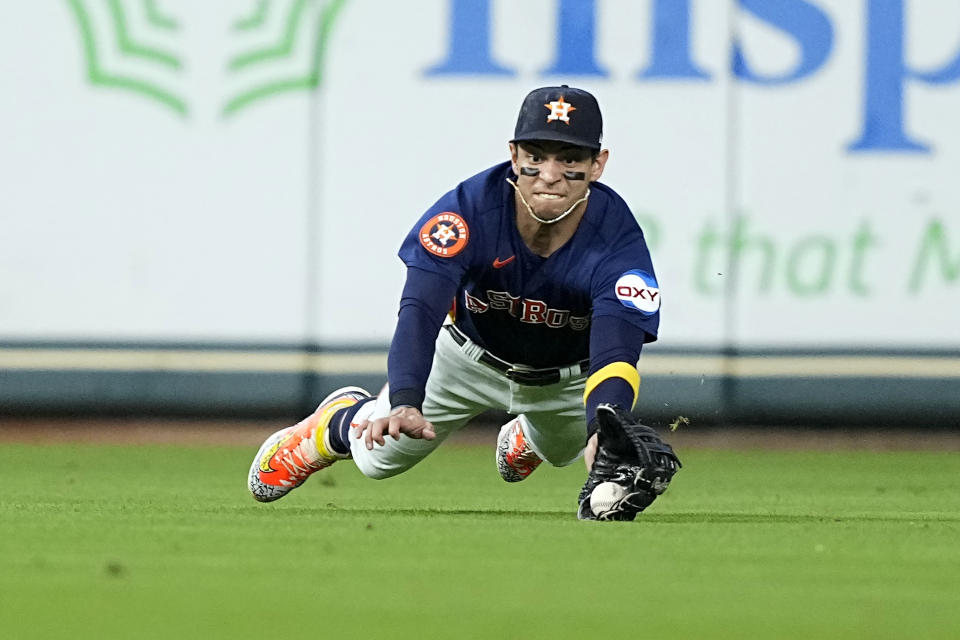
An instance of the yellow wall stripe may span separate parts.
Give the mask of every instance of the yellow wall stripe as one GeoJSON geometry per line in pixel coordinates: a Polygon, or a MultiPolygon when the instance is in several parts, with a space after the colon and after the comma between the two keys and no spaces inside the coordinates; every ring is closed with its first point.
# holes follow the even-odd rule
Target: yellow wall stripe
{"type": "Polygon", "coordinates": [[[180,349],[131,349],[109,348],[44,350],[32,349],[0,348],[0,370],[162,371],[191,372],[240,372],[303,373],[307,372],[330,373],[382,373],[386,371],[387,352],[310,354],[298,352],[180,349]]]}
{"type": "Polygon", "coordinates": [[[640,377],[636,367],[625,362],[615,362],[605,366],[587,378],[583,399],[584,403],[595,388],[605,380],[616,377],[622,378],[630,384],[634,393],[633,402],[631,406],[635,405],[638,397],[640,381],[640,377]]]}
{"type": "MultiPolygon", "coordinates": [[[[267,349],[257,350],[231,349],[227,350],[186,348],[163,349],[108,347],[84,348],[54,348],[0,347],[0,370],[145,371],[203,372],[350,373],[386,374],[387,351],[308,353],[267,349]]],[[[646,376],[669,377],[677,376],[715,378],[730,376],[740,378],[819,377],[836,378],[905,378],[960,379],[960,358],[955,355],[758,355],[725,357],[716,355],[662,355],[645,352],[640,359],[639,370],[646,376]]]]}

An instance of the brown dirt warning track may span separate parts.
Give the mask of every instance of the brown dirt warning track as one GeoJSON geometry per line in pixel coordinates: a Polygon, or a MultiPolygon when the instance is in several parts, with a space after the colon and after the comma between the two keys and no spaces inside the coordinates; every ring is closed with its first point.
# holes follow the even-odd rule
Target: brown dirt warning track
{"type": "MultiPolygon", "coordinates": [[[[194,420],[95,418],[0,418],[0,443],[172,444],[185,446],[230,445],[258,447],[266,436],[285,425],[282,421],[256,420],[194,420]]],[[[665,429],[660,430],[665,439],[679,449],[764,449],[775,450],[960,451],[960,431],[952,430],[867,429],[834,427],[804,428],[760,427],[698,427],[694,424],[685,426],[672,433],[665,429]]],[[[451,437],[448,444],[494,446],[498,424],[477,422],[451,437]]]]}

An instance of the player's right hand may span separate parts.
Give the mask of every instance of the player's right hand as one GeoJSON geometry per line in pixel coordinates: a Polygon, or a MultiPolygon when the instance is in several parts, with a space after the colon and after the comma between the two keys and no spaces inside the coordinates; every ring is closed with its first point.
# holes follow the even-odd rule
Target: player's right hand
{"type": "Polygon", "coordinates": [[[397,407],[392,410],[389,416],[363,422],[356,427],[355,439],[365,438],[365,445],[368,450],[372,450],[375,442],[382,446],[386,443],[384,436],[388,435],[398,441],[401,433],[405,434],[410,438],[431,440],[435,438],[436,434],[432,424],[426,420],[418,409],[411,407],[397,407]]]}

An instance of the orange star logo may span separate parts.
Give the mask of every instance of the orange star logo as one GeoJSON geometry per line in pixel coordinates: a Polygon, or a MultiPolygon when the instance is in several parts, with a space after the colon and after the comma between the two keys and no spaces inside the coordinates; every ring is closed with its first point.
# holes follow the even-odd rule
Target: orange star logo
{"type": "Polygon", "coordinates": [[[553,101],[544,105],[546,108],[550,109],[550,113],[547,117],[547,122],[555,120],[560,120],[569,126],[570,120],[569,113],[577,109],[570,104],[564,101],[564,97],[561,95],[557,101],[553,101]]]}
{"type": "Polygon", "coordinates": [[[450,242],[458,238],[457,234],[452,223],[445,224],[441,223],[437,225],[436,231],[430,236],[434,239],[442,246],[446,246],[450,242]]]}

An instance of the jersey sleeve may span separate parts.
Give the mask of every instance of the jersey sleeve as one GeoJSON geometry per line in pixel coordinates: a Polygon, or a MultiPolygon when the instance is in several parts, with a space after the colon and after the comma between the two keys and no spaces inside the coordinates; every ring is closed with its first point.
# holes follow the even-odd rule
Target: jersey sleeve
{"type": "Polygon", "coordinates": [[[642,236],[638,232],[637,237],[610,255],[598,267],[592,280],[593,320],[605,316],[613,316],[643,330],[645,343],[656,341],[658,333],[661,301],[660,290],[649,253],[642,236]]]}
{"type": "Polygon", "coordinates": [[[407,267],[423,270],[446,278],[454,283],[459,284],[466,270],[478,238],[471,237],[470,214],[466,209],[461,186],[443,196],[423,214],[405,238],[398,254],[407,267]]]}
{"type": "Polygon", "coordinates": [[[412,267],[407,269],[407,277],[401,300],[396,328],[388,356],[388,377],[391,407],[406,405],[421,409],[425,394],[426,383],[430,372],[435,348],[435,341],[446,313],[455,294],[455,285],[441,275],[412,267]]]}
{"type": "Polygon", "coordinates": [[[640,381],[636,366],[639,359],[645,333],[641,328],[613,316],[604,315],[597,318],[591,325],[590,346],[590,371],[585,385],[584,398],[589,438],[595,430],[596,424],[593,420],[599,403],[614,404],[631,411],[636,403],[640,381]]]}
{"type": "Polygon", "coordinates": [[[423,214],[407,235],[398,254],[407,267],[407,277],[402,296],[397,324],[388,359],[388,380],[390,385],[392,406],[407,405],[420,408],[423,402],[425,385],[430,371],[436,338],[444,316],[451,306],[465,274],[478,237],[471,237],[469,203],[462,184],[443,196],[423,214]]]}

